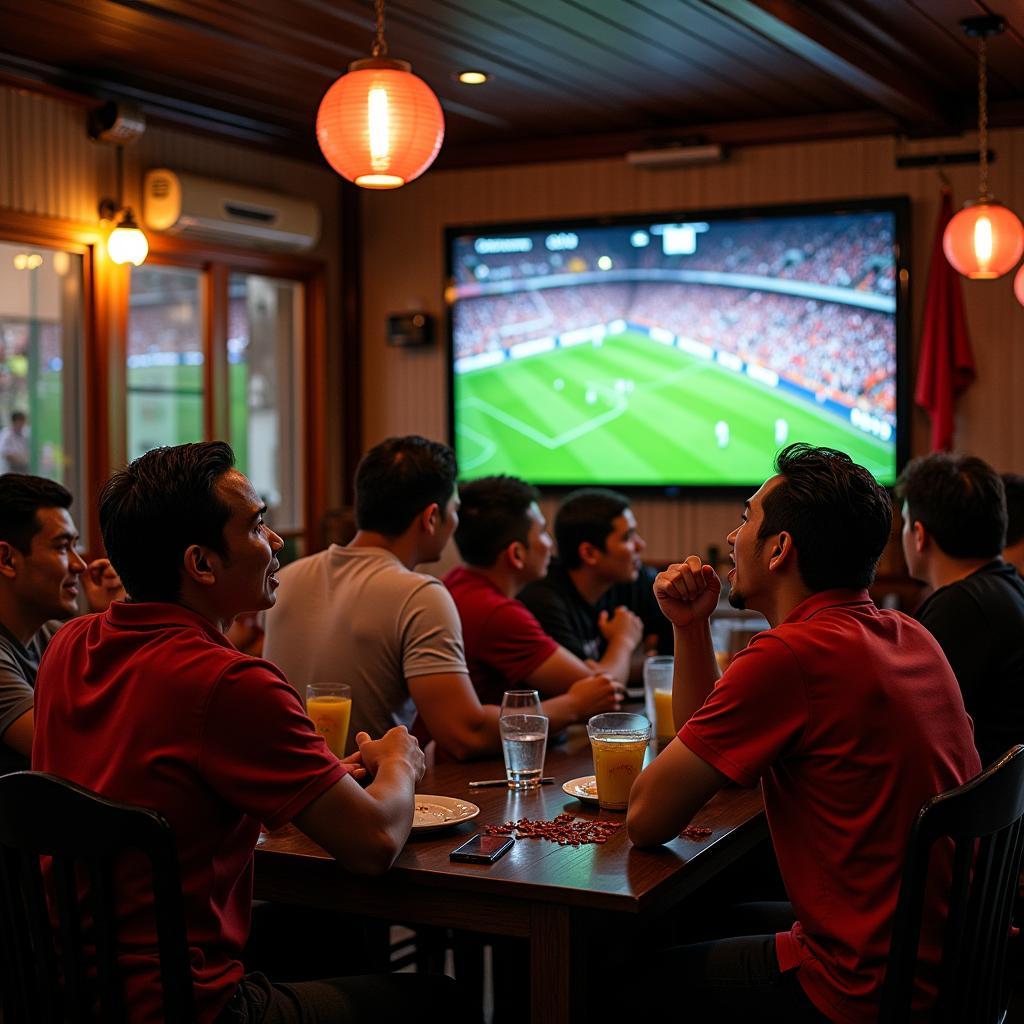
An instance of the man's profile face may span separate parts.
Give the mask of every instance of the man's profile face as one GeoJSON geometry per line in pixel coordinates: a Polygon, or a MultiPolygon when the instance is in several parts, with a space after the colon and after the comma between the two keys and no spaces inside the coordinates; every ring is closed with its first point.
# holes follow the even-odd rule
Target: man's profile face
{"type": "Polygon", "coordinates": [[[902,518],[901,543],[909,574],[913,579],[923,579],[923,560],[917,548],[911,515],[906,501],[904,501],[901,511],[902,518]]]}
{"type": "Polygon", "coordinates": [[[232,510],[223,531],[226,556],[218,573],[217,599],[225,613],[232,615],[269,608],[275,603],[278,581],[275,574],[280,566],[276,555],[283,545],[283,540],[264,523],[266,507],[247,477],[233,468],[221,476],[215,486],[218,497],[232,510]]]}
{"type": "Polygon", "coordinates": [[[439,516],[435,531],[430,545],[422,560],[423,563],[438,561],[459,523],[460,496],[456,487],[439,516]]]}
{"type": "Polygon", "coordinates": [[[636,580],[642,566],[641,554],[646,545],[638,532],[636,519],[630,508],[626,509],[612,520],[610,531],[605,540],[604,550],[600,553],[595,566],[604,578],[611,584],[632,582],[636,580]]]}
{"type": "Polygon", "coordinates": [[[730,587],[729,604],[738,609],[751,608],[760,611],[764,594],[771,584],[771,576],[768,570],[766,548],[772,538],[758,539],[764,516],[763,499],[783,481],[779,475],[769,479],[744,505],[740,523],[727,537],[733,566],[727,576],[730,587]]]}
{"type": "Polygon", "coordinates": [[[11,556],[17,566],[16,588],[19,600],[26,609],[32,609],[40,622],[69,618],[78,613],[79,577],[87,566],[77,551],[78,533],[68,509],[52,507],[37,509],[35,516],[38,529],[31,539],[28,555],[12,550],[11,556]]]}
{"type": "Polygon", "coordinates": [[[528,510],[530,525],[525,546],[524,567],[523,574],[528,582],[544,578],[547,574],[553,543],[547,528],[546,520],[537,503],[533,501],[528,510]]]}

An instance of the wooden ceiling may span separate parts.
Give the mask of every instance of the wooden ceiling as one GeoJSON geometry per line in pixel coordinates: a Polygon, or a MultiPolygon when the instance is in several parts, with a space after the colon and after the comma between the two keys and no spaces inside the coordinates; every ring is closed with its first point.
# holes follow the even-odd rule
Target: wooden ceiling
{"type": "MultiPolygon", "coordinates": [[[[974,0],[499,0],[388,0],[386,30],[390,54],[407,59],[440,96],[448,122],[442,166],[613,154],[631,149],[707,140],[729,144],[898,131],[913,135],[949,135],[976,124],[976,48],[958,26],[961,18],[993,13],[1005,16],[1008,31],[989,42],[992,123],[1024,124],[1024,9],[1019,0],[1000,9],[974,0]],[[453,76],[464,69],[485,70],[494,78],[483,86],[463,86],[453,76]]],[[[0,0],[0,78],[95,99],[121,98],[138,103],[152,120],[194,127],[316,160],[312,126],[321,94],[351,61],[368,55],[374,28],[372,0],[77,0],[0,0]]]]}

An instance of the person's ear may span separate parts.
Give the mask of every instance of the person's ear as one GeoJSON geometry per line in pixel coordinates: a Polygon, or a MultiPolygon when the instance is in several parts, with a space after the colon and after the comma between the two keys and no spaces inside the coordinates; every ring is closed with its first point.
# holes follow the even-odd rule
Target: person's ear
{"type": "Polygon", "coordinates": [[[428,505],[422,510],[418,517],[422,530],[427,534],[432,535],[436,532],[440,519],[440,508],[437,502],[428,505]]]}
{"type": "Polygon", "coordinates": [[[0,541],[0,575],[12,579],[17,576],[19,562],[23,556],[21,552],[8,541],[0,541]]]}
{"type": "Polygon", "coordinates": [[[201,586],[212,586],[216,581],[216,570],[219,563],[214,554],[207,548],[201,545],[193,544],[186,549],[183,559],[183,567],[187,577],[201,586]]]}
{"type": "Polygon", "coordinates": [[[520,571],[524,568],[525,564],[526,547],[522,542],[516,541],[512,541],[504,550],[505,557],[509,565],[516,571],[520,571]]]}
{"type": "Polygon", "coordinates": [[[919,554],[924,552],[931,542],[931,537],[924,525],[920,521],[916,520],[912,524],[911,529],[915,552],[919,554]]]}
{"type": "Polygon", "coordinates": [[[598,562],[601,551],[594,544],[584,541],[579,545],[578,552],[581,563],[586,566],[593,566],[598,562]]]}
{"type": "Polygon", "coordinates": [[[776,537],[772,544],[769,565],[769,571],[779,571],[795,564],[796,554],[796,549],[791,535],[785,531],[781,531],[776,537]]]}

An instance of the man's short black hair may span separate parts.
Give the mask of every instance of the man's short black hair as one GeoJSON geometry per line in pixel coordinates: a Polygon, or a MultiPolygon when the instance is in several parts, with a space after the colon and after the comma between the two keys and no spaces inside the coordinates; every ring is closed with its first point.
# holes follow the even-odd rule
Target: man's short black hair
{"type": "Polygon", "coordinates": [[[531,522],[529,512],[531,505],[539,501],[539,491],[522,480],[507,474],[482,478],[460,485],[459,524],[453,537],[462,558],[467,564],[480,567],[492,567],[505,547],[514,542],[527,543],[531,522]]]}
{"type": "Polygon", "coordinates": [[[1002,474],[1007,508],[1007,526],[1005,543],[1007,547],[1017,543],[1024,538],[1024,476],[1012,473],[1002,474]]]}
{"type": "Polygon", "coordinates": [[[893,516],[891,499],[867,469],[853,462],[847,453],[797,442],[783,449],[776,457],[775,468],[783,480],[763,498],[763,519],[758,536],[759,544],[772,535],[785,531],[793,537],[801,581],[813,593],[831,589],[864,589],[873,582],[879,559],[891,535],[893,516]]]}
{"type": "Polygon", "coordinates": [[[0,540],[6,541],[25,555],[30,552],[32,537],[42,528],[36,514],[39,509],[50,508],[68,509],[72,502],[72,494],[59,483],[45,478],[25,474],[7,473],[0,476],[0,540]]]}
{"type": "Polygon", "coordinates": [[[454,452],[446,445],[415,435],[389,438],[372,448],[358,464],[355,480],[357,525],[359,529],[376,532],[392,539],[403,534],[418,514],[431,504],[438,503],[442,520],[446,515],[446,506],[455,489],[457,466],[454,452]]]}
{"type": "Polygon", "coordinates": [[[973,559],[998,557],[1002,551],[1007,530],[1007,511],[1004,485],[998,473],[979,457],[940,452],[910,460],[896,483],[896,498],[906,503],[910,522],[920,521],[942,552],[952,558],[973,559]]]}
{"type": "Polygon", "coordinates": [[[176,602],[180,597],[184,553],[192,544],[200,544],[225,556],[224,530],[232,511],[215,491],[220,478],[235,466],[235,456],[226,442],[212,441],[153,449],[113,475],[105,485],[100,496],[99,521],[107,554],[132,601],[176,602]]]}
{"type": "Polygon", "coordinates": [[[11,414],[11,423],[23,422],[27,422],[27,415],[25,412],[18,410],[14,410],[11,414]]]}
{"type": "Polygon", "coordinates": [[[556,514],[554,528],[560,561],[568,569],[578,568],[582,561],[579,552],[580,544],[587,542],[604,552],[608,536],[613,532],[613,520],[624,513],[630,504],[629,499],[620,493],[606,488],[583,488],[572,492],[564,499],[556,514]]]}

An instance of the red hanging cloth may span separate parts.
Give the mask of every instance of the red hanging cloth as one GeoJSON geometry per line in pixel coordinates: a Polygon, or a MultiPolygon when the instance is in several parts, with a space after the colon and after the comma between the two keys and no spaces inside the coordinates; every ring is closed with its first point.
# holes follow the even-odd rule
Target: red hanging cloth
{"type": "Polygon", "coordinates": [[[955,401],[976,378],[976,370],[963,305],[959,276],[945,258],[942,243],[945,228],[953,215],[950,190],[943,190],[928,279],[920,354],[914,402],[929,413],[931,420],[931,451],[951,450],[953,443],[955,401]]]}

